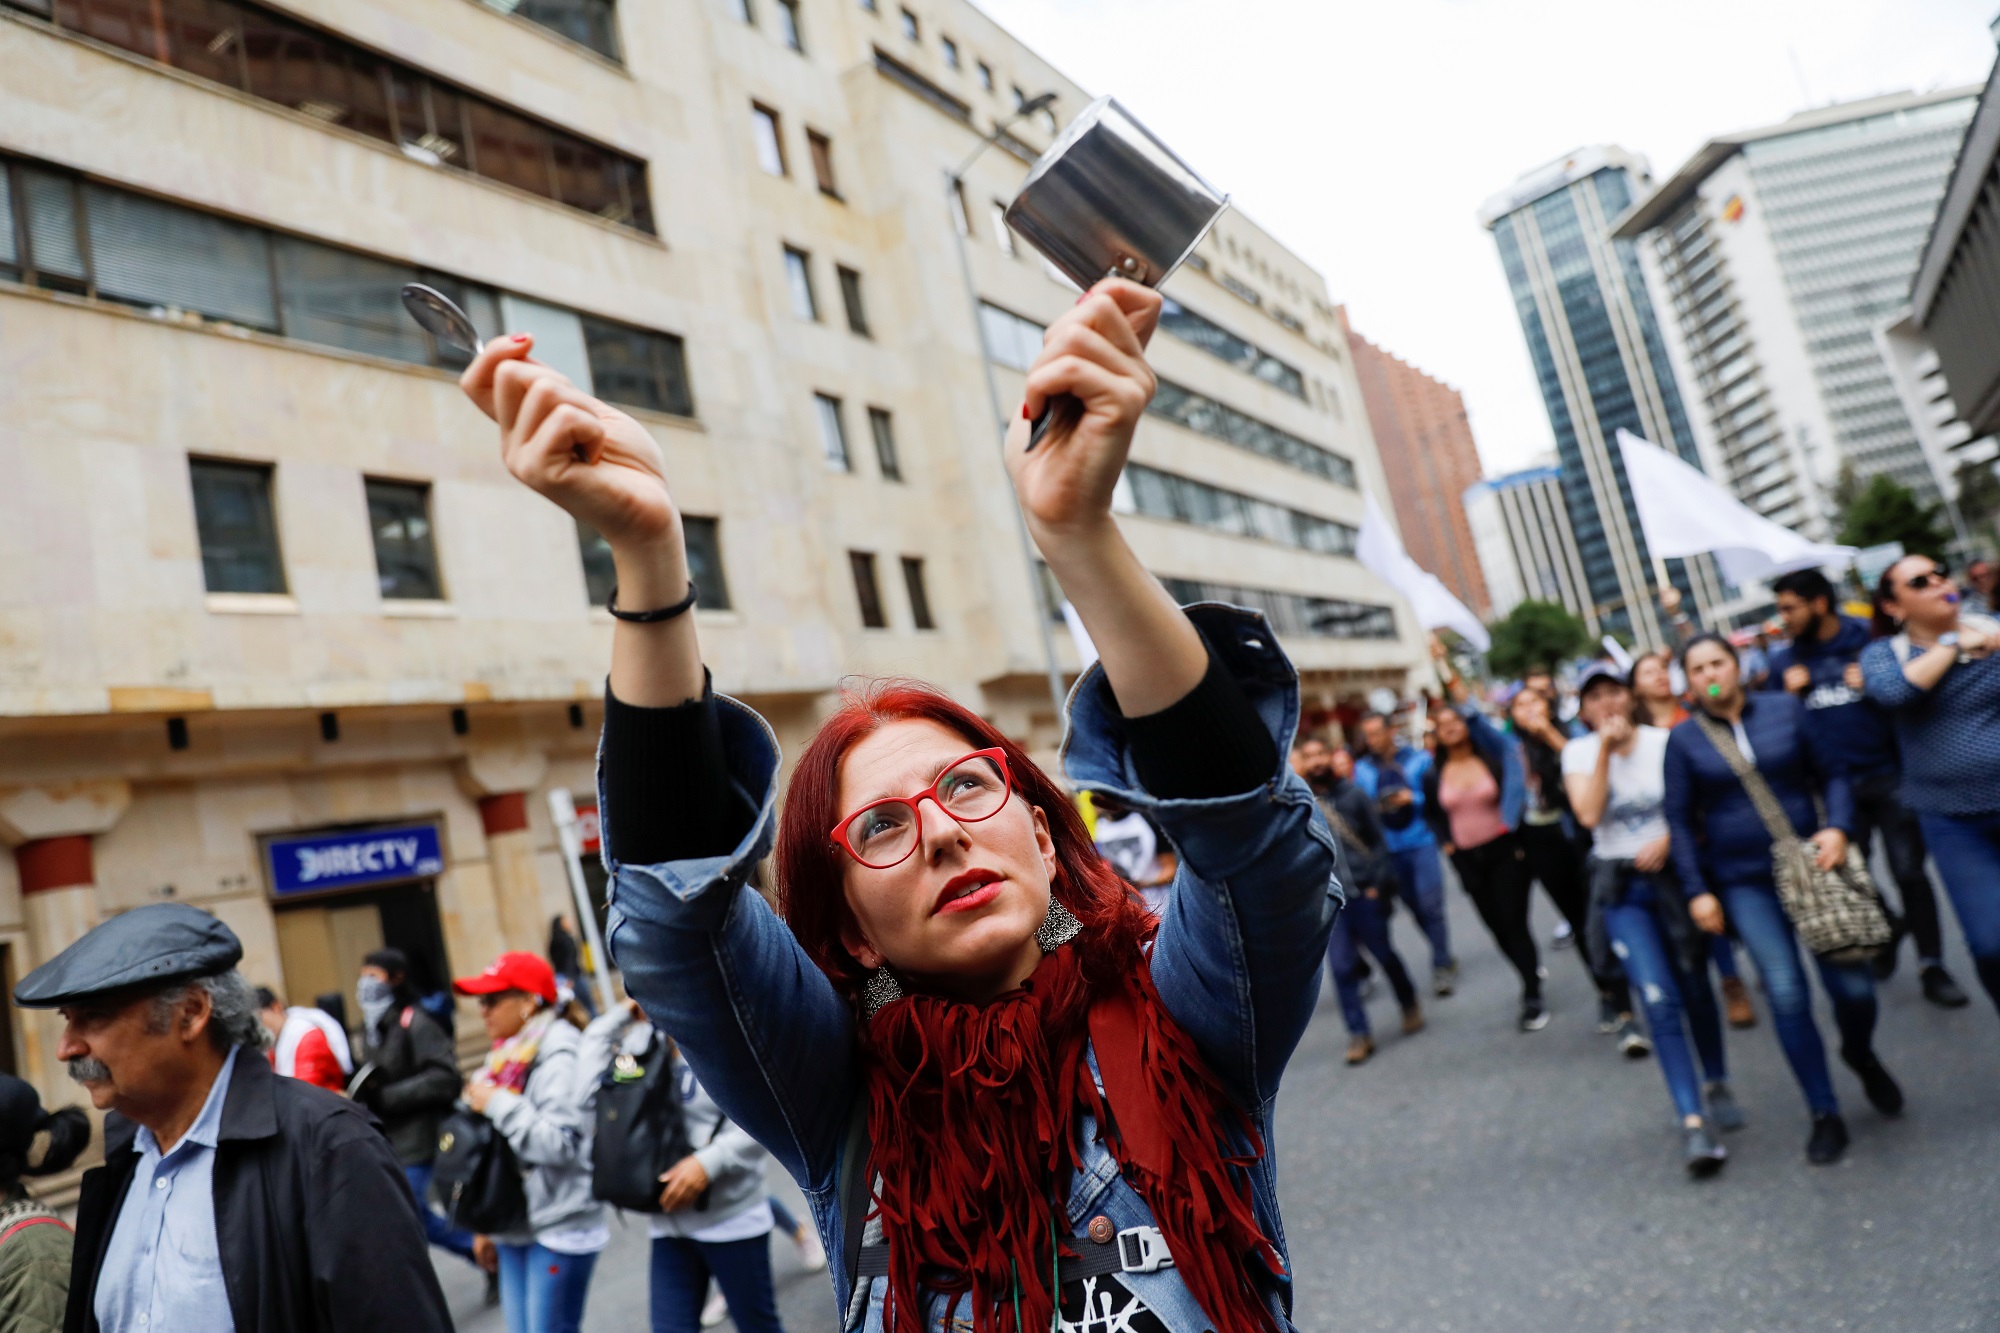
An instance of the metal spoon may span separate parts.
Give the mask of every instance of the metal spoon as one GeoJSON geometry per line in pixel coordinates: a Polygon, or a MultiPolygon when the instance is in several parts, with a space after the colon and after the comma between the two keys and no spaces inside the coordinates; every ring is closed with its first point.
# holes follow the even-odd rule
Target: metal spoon
{"type": "Polygon", "coordinates": [[[402,302],[413,319],[436,339],[471,356],[476,356],[483,348],[470,319],[456,303],[442,293],[426,285],[413,283],[404,285],[400,291],[402,302]]]}

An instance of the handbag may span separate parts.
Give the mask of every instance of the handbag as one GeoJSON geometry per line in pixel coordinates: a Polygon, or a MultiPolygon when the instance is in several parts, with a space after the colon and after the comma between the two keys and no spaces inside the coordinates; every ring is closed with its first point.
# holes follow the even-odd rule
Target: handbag
{"type": "MultiPolygon", "coordinates": [[[[672,1070],[672,1050],[656,1029],[645,1052],[637,1057],[620,1052],[615,1058],[597,1090],[592,1166],[592,1196],[627,1211],[660,1214],[661,1175],[695,1151],[672,1070]]],[[[709,1201],[709,1189],[704,1189],[691,1207],[705,1211],[709,1201]]],[[[710,1139],[711,1143],[726,1121],[719,1119],[710,1139]]]]}
{"type": "Polygon", "coordinates": [[[1844,861],[1831,870],[1820,870],[1810,847],[1798,836],[1766,780],[1741,752],[1731,731],[1703,712],[1697,715],[1697,723],[1740,781],[1772,839],[1773,873],[1780,901],[1799,938],[1815,956],[1837,964],[1869,961],[1894,939],[1893,930],[1867,866],[1865,853],[1850,841],[1844,861]]]}
{"type": "Polygon", "coordinates": [[[528,1208],[521,1164],[510,1145],[491,1120],[461,1105],[453,1109],[441,1124],[430,1192],[450,1225],[484,1235],[524,1231],[528,1222],[528,1208]]]}

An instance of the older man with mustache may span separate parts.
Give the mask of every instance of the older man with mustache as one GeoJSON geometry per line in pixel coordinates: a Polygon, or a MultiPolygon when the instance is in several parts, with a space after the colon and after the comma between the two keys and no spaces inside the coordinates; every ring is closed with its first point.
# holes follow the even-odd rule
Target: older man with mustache
{"type": "Polygon", "coordinates": [[[65,1022],[57,1053],[106,1117],[106,1164],[85,1174],[78,1209],[66,1333],[273,1333],[451,1329],[406,1181],[374,1117],[336,1094],[276,1074],[261,1052],[270,1039],[258,1016],[254,992],[236,969],[243,947],[225,924],[190,905],[160,904],[134,909],[99,926],[18,983],[13,998],[24,1008],[58,1008],[65,1022]]]}

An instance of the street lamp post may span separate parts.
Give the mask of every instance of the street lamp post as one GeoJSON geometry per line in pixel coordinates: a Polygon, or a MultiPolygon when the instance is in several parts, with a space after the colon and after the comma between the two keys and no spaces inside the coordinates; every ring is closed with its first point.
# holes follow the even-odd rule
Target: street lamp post
{"type": "MultiPolygon", "coordinates": [[[[1047,92],[1022,104],[1010,118],[997,124],[946,179],[944,196],[950,227],[954,237],[961,276],[977,338],[990,412],[997,427],[1003,455],[1007,430],[1011,424],[1003,408],[966,243],[966,235],[973,224],[970,205],[962,205],[965,172],[1016,122],[1052,104],[1057,94],[1047,92]]],[[[1066,693],[1042,593],[1041,583],[1026,522],[1017,502],[1013,509],[1017,537],[1019,541],[1044,657],[1047,685],[1059,728],[1062,724],[1066,693]]]]}

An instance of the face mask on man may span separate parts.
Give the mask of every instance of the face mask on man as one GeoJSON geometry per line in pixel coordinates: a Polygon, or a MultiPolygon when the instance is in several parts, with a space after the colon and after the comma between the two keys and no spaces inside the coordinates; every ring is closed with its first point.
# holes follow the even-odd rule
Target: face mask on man
{"type": "Polygon", "coordinates": [[[359,978],[357,986],[357,996],[366,1024],[370,1029],[374,1028],[393,1006],[395,998],[393,989],[387,981],[372,975],[364,975],[359,978]]]}

